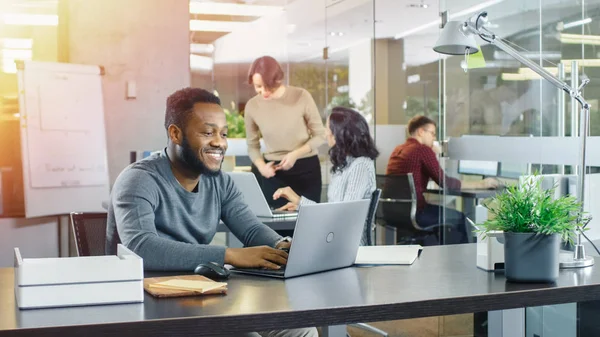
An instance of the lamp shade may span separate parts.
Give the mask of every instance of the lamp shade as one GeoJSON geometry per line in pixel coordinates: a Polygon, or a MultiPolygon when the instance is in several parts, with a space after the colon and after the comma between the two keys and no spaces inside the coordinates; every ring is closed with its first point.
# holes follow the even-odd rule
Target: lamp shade
{"type": "Polygon", "coordinates": [[[447,22],[433,48],[433,50],[441,54],[458,55],[464,55],[468,47],[467,54],[472,54],[479,51],[474,35],[468,32],[465,32],[462,28],[463,22],[454,21],[447,22]]]}

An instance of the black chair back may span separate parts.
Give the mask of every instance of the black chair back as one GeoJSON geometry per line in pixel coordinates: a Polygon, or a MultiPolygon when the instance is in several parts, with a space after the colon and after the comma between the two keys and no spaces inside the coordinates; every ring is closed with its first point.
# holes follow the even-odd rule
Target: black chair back
{"type": "Polygon", "coordinates": [[[70,216],[74,234],[77,251],[79,256],[98,256],[105,255],[106,234],[107,220],[107,213],[88,213],[72,212],[70,216]]]}
{"type": "Polygon", "coordinates": [[[367,222],[365,227],[364,244],[369,246],[374,245],[373,235],[375,218],[376,212],[381,194],[381,189],[377,188],[372,194],[371,200],[367,217],[367,222]]]}
{"type": "Polygon", "coordinates": [[[416,221],[416,216],[417,200],[412,172],[407,174],[390,176],[388,175],[376,175],[377,188],[381,188],[382,192],[377,213],[377,220],[382,221],[386,226],[394,227],[399,231],[405,231],[422,230],[418,225],[416,221]]]}

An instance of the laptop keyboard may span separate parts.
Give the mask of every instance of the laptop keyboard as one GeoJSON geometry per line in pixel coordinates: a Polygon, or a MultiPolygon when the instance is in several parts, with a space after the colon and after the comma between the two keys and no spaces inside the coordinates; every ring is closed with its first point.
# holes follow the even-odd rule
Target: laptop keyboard
{"type": "Polygon", "coordinates": [[[259,268],[234,268],[237,270],[243,272],[252,272],[250,273],[269,275],[284,276],[285,270],[285,266],[281,266],[281,268],[276,270],[259,268]]]}

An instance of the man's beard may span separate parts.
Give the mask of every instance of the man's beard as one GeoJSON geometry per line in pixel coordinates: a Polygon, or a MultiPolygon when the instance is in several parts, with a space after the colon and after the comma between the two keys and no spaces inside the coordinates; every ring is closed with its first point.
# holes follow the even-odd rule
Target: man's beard
{"type": "Polygon", "coordinates": [[[204,174],[215,176],[219,174],[221,170],[221,166],[216,170],[212,170],[205,165],[200,159],[198,153],[193,150],[190,145],[186,136],[184,134],[181,145],[181,157],[183,162],[188,169],[199,175],[204,174]]]}

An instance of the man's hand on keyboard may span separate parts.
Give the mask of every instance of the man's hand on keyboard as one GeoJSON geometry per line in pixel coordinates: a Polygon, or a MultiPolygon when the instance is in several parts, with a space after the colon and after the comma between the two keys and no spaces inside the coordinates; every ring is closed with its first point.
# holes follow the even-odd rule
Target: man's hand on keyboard
{"type": "Polygon", "coordinates": [[[237,248],[227,248],[225,254],[225,264],[229,264],[236,267],[243,268],[255,268],[278,269],[282,268],[280,266],[285,265],[287,262],[288,253],[280,249],[276,249],[266,246],[258,246],[260,247],[237,248]]]}

